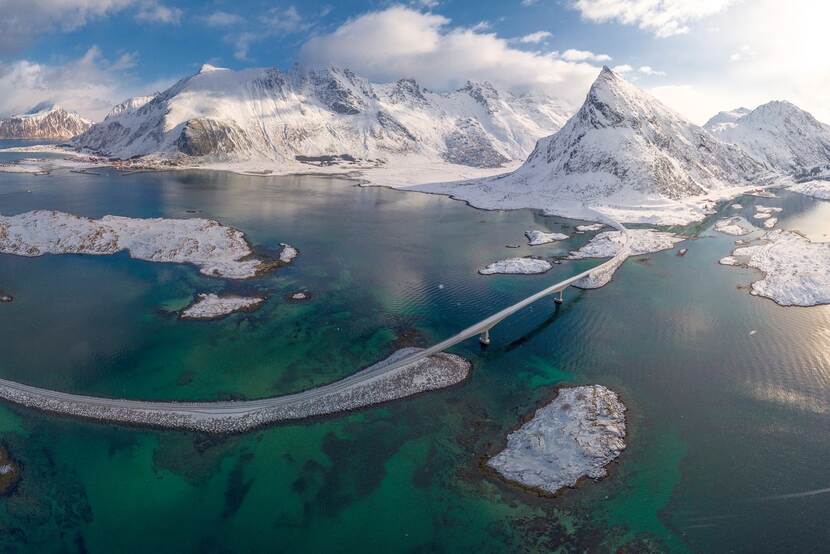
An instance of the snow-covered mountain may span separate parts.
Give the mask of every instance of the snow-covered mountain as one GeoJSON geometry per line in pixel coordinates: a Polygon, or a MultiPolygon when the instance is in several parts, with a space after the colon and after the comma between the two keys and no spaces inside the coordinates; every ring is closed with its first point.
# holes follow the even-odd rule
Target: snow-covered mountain
{"type": "Polygon", "coordinates": [[[68,139],[85,131],[93,124],[79,115],[65,110],[56,105],[46,103],[40,104],[24,114],[14,115],[8,118],[0,119],[0,139],[68,139]]]}
{"type": "Polygon", "coordinates": [[[105,120],[114,119],[128,113],[132,113],[146,104],[155,97],[151,95],[152,96],[140,96],[132,97],[120,103],[115,105],[105,117],[105,120]]]}
{"type": "Polygon", "coordinates": [[[811,114],[786,101],[774,101],[762,105],[734,120],[731,125],[713,124],[707,123],[707,127],[721,140],[738,145],[758,160],[783,173],[796,176],[808,176],[830,166],[830,126],[817,121],[811,114]]]}
{"type": "Polygon", "coordinates": [[[702,128],[691,123],[665,106],[652,96],[627,82],[605,66],[592,86],[583,105],[561,130],[549,137],[541,139],[525,163],[513,173],[476,182],[427,185],[417,190],[448,193],[484,208],[536,207],[564,215],[578,214],[583,206],[599,206],[630,211],[618,217],[628,221],[684,222],[699,219],[704,200],[726,190],[749,185],[752,178],[766,173],[767,168],[738,147],[720,142],[702,128]],[[674,215],[657,216],[655,211],[677,211],[674,215]]]}
{"type": "Polygon", "coordinates": [[[741,107],[733,110],[721,111],[710,119],[704,124],[704,128],[710,131],[716,131],[722,128],[734,127],[736,121],[750,112],[748,108],[741,107]]]}
{"type": "Polygon", "coordinates": [[[389,84],[375,85],[345,69],[308,70],[296,67],[287,72],[271,69],[228,70],[205,65],[200,72],[182,80],[140,106],[118,110],[74,140],[75,145],[123,159],[139,156],[189,161],[271,160],[277,166],[303,163],[324,164],[335,161],[368,160],[380,166],[396,158],[413,156],[472,167],[493,168],[524,159],[539,138],[559,129],[566,119],[566,111],[554,99],[540,95],[518,95],[498,90],[488,83],[469,83],[462,89],[448,93],[430,92],[408,78],[389,84]]]}

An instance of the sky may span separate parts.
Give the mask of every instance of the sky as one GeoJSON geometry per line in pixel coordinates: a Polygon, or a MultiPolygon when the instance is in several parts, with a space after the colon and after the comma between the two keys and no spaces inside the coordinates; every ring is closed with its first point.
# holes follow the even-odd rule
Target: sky
{"type": "Polygon", "coordinates": [[[101,119],[113,104],[132,96],[160,91],[207,63],[230,68],[339,65],[379,83],[408,76],[434,91],[461,87],[466,80],[488,80],[515,91],[540,90],[559,96],[566,105],[577,108],[602,65],[607,65],[699,125],[719,111],[743,106],[751,108],[771,100],[789,100],[830,124],[830,58],[827,54],[826,26],[830,18],[830,3],[823,0],[521,0],[413,0],[402,3],[379,0],[205,0],[0,0],[0,115],[20,113],[43,101],[52,101],[92,119],[101,119]]]}

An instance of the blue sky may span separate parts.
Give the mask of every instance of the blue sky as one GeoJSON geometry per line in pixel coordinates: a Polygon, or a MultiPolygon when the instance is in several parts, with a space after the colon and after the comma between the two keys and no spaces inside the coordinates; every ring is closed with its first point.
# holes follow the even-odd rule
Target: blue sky
{"type": "Polygon", "coordinates": [[[42,100],[53,100],[92,117],[100,117],[112,103],[130,95],[155,91],[208,63],[234,68],[273,66],[284,68],[298,60],[310,65],[342,64],[377,81],[412,76],[432,88],[452,88],[469,78],[490,80],[514,89],[541,88],[561,96],[566,103],[578,103],[601,65],[607,64],[698,123],[719,109],[756,105],[771,99],[790,99],[826,121],[830,119],[830,73],[822,27],[830,15],[824,2],[792,0],[785,7],[773,0],[416,0],[408,3],[350,0],[273,1],[255,0],[0,0],[0,113],[16,112],[42,100]]]}

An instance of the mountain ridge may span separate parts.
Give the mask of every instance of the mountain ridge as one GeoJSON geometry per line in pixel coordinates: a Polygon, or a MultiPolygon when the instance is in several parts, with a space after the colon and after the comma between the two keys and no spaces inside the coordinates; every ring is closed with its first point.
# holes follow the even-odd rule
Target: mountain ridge
{"type": "Polygon", "coordinates": [[[91,121],[85,119],[76,113],[65,110],[58,105],[47,102],[43,102],[23,113],[0,119],[0,139],[69,139],[85,131],[92,125],[91,121]]]}
{"type": "Polygon", "coordinates": [[[813,115],[788,101],[776,100],[761,105],[737,118],[728,125],[714,124],[708,128],[718,139],[741,147],[756,159],[782,173],[796,177],[809,176],[830,166],[830,125],[819,122],[813,115]]]}

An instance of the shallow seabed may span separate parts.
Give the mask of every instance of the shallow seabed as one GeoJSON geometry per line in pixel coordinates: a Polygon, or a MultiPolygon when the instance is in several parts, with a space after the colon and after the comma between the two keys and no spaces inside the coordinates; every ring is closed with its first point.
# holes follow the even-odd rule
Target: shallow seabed
{"type": "MultiPolygon", "coordinates": [[[[25,470],[15,495],[0,499],[0,551],[73,552],[286,551],[478,552],[611,551],[805,551],[822,549],[830,537],[826,524],[830,494],[778,499],[768,497],[829,487],[830,308],[785,308],[747,293],[755,271],[718,266],[717,260],[732,250],[734,238],[707,230],[708,222],[683,258],[673,250],[629,260],[606,288],[569,292],[561,309],[544,300],[494,329],[492,347],[482,352],[473,340],[453,350],[474,362],[471,378],[458,386],[350,414],[223,437],[118,427],[55,417],[6,405],[0,406],[0,438],[25,470]],[[606,479],[545,499],[503,483],[482,468],[482,458],[499,450],[507,432],[563,384],[601,383],[619,392],[628,409],[629,445],[606,479]]],[[[205,172],[83,175],[61,171],[48,176],[0,175],[0,214],[47,208],[91,216],[210,217],[243,230],[258,249],[269,250],[285,241],[301,249],[294,265],[253,280],[235,282],[201,276],[195,267],[134,261],[125,256],[0,256],[0,288],[16,299],[0,306],[0,377],[72,392],[151,399],[221,399],[272,396],[329,382],[381,359],[402,345],[427,345],[595,261],[566,262],[538,276],[479,276],[476,268],[515,254],[563,255],[591,238],[573,233],[574,222],[522,211],[485,213],[444,197],[353,186],[350,182],[316,177],[264,178],[205,172]],[[175,314],[199,292],[266,294],[270,299],[256,312],[210,322],[180,321],[175,314]],[[522,235],[529,228],[572,234],[572,240],[530,248],[522,235]],[[313,300],[290,304],[285,295],[307,289],[313,300]]],[[[817,240],[830,230],[826,203],[784,193],[779,199],[741,198],[747,217],[754,203],[785,207],[779,227],[805,230],[817,240]]]]}

